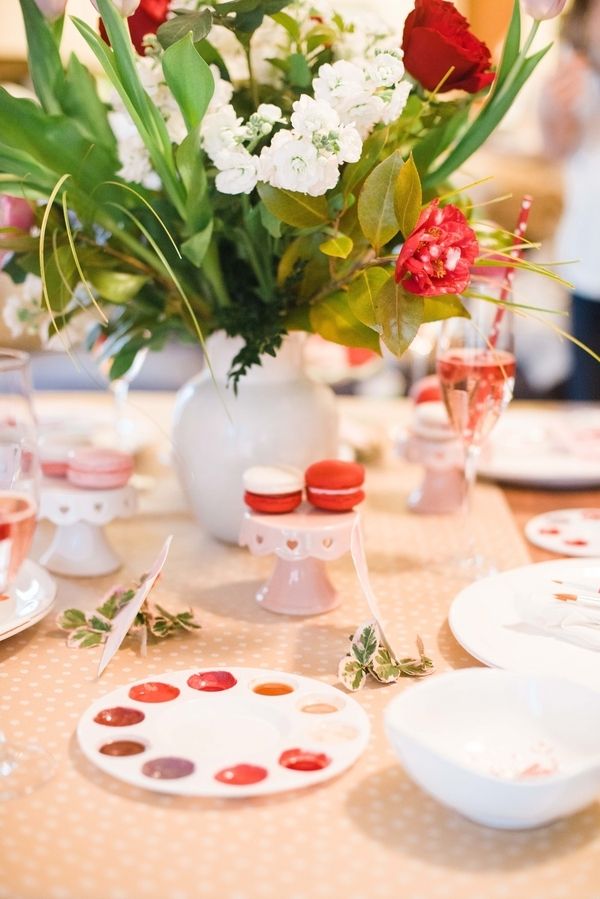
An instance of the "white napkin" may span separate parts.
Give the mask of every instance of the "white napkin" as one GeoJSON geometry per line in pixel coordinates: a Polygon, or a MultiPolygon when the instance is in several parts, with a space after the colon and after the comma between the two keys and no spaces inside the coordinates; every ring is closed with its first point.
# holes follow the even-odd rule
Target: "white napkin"
{"type": "Polygon", "coordinates": [[[522,621],[549,635],[571,642],[589,649],[600,651],[600,606],[597,610],[570,602],[563,602],[553,599],[553,595],[561,588],[554,584],[543,588],[538,588],[535,592],[517,597],[516,605],[522,621]]]}

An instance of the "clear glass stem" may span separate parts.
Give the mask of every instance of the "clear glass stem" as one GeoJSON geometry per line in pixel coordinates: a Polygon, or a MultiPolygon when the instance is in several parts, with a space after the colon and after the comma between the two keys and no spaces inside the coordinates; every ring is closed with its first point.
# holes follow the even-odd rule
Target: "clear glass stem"
{"type": "Polygon", "coordinates": [[[475,564],[478,558],[477,549],[477,542],[473,525],[473,509],[474,491],[476,482],[480,452],[480,447],[473,443],[466,443],[464,449],[464,490],[461,510],[463,542],[466,564],[475,564]]]}
{"type": "Polygon", "coordinates": [[[110,390],[112,394],[114,402],[115,428],[118,437],[123,437],[127,429],[126,425],[127,419],[127,407],[129,391],[129,381],[122,377],[110,382],[110,390]]]}

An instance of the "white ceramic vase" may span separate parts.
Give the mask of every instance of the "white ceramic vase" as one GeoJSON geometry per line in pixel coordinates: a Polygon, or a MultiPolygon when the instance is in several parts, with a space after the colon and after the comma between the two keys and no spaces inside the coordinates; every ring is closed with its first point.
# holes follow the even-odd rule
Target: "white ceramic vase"
{"type": "Polygon", "coordinates": [[[216,382],[206,367],[180,390],[176,402],[174,422],[174,460],[183,488],[197,518],[209,533],[226,542],[237,543],[244,513],[242,472],[251,465],[288,464],[302,468],[319,459],[335,456],[337,448],[337,414],[334,395],[330,388],[310,380],[303,369],[303,335],[294,334],[287,337],[276,357],[263,356],[262,365],[253,367],[240,382],[236,396],[226,377],[232,360],[244,343],[218,332],[208,340],[208,351],[216,382]]]}

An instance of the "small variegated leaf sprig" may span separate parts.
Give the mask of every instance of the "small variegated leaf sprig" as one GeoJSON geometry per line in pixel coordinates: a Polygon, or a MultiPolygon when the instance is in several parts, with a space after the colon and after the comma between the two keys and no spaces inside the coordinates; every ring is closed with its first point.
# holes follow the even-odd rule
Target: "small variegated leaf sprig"
{"type": "Polygon", "coordinates": [[[352,692],[360,690],[365,683],[368,675],[372,676],[378,683],[385,684],[395,683],[402,677],[421,677],[433,673],[433,661],[425,655],[423,641],[417,636],[418,659],[410,658],[396,659],[382,639],[380,631],[374,620],[360,626],[351,638],[351,646],[349,651],[340,662],[338,676],[345,687],[352,692]]]}
{"type": "MultiPolygon", "coordinates": [[[[133,598],[145,579],[145,574],[137,583],[126,589],[119,586],[113,587],[94,611],[90,613],[77,609],[68,609],[58,615],[57,626],[68,633],[67,643],[68,647],[92,647],[104,643],[113,626],[112,622],[120,612],[133,598]]],[[[140,639],[143,650],[149,640],[154,642],[180,632],[187,632],[201,628],[192,610],[176,613],[172,613],[146,599],[141,607],[128,631],[128,635],[140,639]]]]}

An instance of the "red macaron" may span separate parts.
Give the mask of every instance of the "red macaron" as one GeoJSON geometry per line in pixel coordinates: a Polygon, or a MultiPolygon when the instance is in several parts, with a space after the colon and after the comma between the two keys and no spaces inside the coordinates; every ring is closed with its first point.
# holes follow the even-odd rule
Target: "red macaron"
{"type": "Polygon", "coordinates": [[[365,473],[363,466],[357,463],[334,460],[323,460],[312,465],[305,471],[305,480],[308,500],[315,507],[326,511],[341,512],[350,511],[366,497],[362,489],[365,473]]]}
{"type": "Polygon", "coordinates": [[[244,501],[249,508],[256,512],[267,514],[282,514],[294,511],[301,504],[304,482],[302,472],[290,466],[255,466],[246,470],[243,475],[243,482],[245,490],[244,501]]]}

